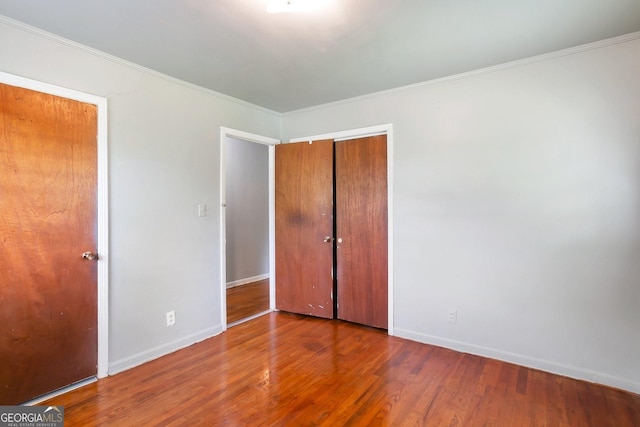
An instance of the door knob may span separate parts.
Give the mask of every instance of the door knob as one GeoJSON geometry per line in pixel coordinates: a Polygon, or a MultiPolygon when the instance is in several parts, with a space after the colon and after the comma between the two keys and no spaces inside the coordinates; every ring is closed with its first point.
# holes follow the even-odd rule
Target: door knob
{"type": "Polygon", "coordinates": [[[326,236],[323,240],[323,242],[327,243],[332,241],[333,240],[331,236],[326,236]]]}
{"type": "Polygon", "coordinates": [[[86,260],[96,260],[98,259],[98,255],[97,253],[93,253],[89,251],[82,253],[82,258],[86,260]]]}

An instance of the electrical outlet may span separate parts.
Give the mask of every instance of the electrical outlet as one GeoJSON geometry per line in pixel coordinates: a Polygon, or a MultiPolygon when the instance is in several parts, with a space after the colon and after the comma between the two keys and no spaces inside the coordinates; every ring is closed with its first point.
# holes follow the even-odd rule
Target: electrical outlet
{"type": "Polygon", "coordinates": [[[170,311],[166,313],[166,324],[168,327],[171,326],[175,325],[176,321],[175,311],[170,311]]]}
{"type": "Polygon", "coordinates": [[[455,309],[449,309],[448,314],[448,322],[453,324],[457,323],[457,310],[455,309]]]}
{"type": "Polygon", "coordinates": [[[203,203],[198,205],[198,215],[199,217],[203,217],[207,216],[207,208],[206,204],[203,203]]]}

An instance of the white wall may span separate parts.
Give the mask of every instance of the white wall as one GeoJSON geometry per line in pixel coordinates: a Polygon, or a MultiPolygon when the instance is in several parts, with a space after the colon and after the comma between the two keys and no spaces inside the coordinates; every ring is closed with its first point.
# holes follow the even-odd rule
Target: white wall
{"type": "Polygon", "coordinates": [[[226,230],[226,276],[227,284],[269,274],[269,149],[267,145],[226,137],[225,146],[226,230]]]}
{"type": "Polygon", "coordinates": [[[220,125],[268,136],[279,137],[281,115],[146,71],[43,35],[3,19],[0,24],[0,70],[17,75],[108,98],[109,123],[110,235],[110,372],[116,372],[221,331],[219,228],[219,145],[220,125]],[[165,311],[176,310],[177,324],[171,328],[165,327],[165,311]],[[200,219],[197,208],[198,203],[208,203],[208,216],[200,219]]]}
{"type": "Polygon", "coordinates": [[[487,71],[285,114],[283,120],[283,140],[387,123],[394,124],[395,334],[412,339],[494,357],[640,392],[640,151],[640,34],[617,44],[522,62],[487,71]],[[458,324],[448,324],[448,309],[458,309],[458,324]]]}

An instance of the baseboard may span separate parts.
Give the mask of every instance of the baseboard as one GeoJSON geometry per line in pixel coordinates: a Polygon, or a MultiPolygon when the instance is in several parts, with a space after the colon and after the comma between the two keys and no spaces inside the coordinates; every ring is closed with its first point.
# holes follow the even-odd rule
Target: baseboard
{"type": "Polygon", "coordinates": [[[259,281],[264,280],[269,278],[269,273],[246,278],[230,282],[227,282],[226,287],[227,289],[259,281]]]}
{"type": "Polygon", "coordinates": [[[109,364],[109,370],[108,375],[114,375],[171,353],[222,333],[222,325],[217,326],[198,332],[168,343],[134,355],[118,361],[109,364]]]}
{"type": "Polygon", "coordinates": [[[395,336],[423,343],[451,349],[457,351],[495,359],[555,374],[599,384],[635,393],[640,395],[640,383],[621,378],[604,373],[528,356],[463,342],[411,331],[396,327],[394,330],[395,336]]]}

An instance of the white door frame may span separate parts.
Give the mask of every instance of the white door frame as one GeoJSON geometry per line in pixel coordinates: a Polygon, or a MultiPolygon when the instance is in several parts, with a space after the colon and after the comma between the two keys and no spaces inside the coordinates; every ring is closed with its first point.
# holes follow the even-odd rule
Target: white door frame
{"type": "Polygon", "coordinates": [[[108,376],[108,340],[109,312],[108,301],[109,267],[108,238],[109,234],[108,225],[108,148],[107,125],[107,102],[106,98],[69,89],[2,72],[0,72],[0,83],[20,87],[82,102],[97,106],[97,148],[98,152],[97,177],[97,251],[99,256],[97,266],[97,307],[98,317],[97,321],[98,333],[97,377],[102,378],[108,376]]]}
{"type": "Polygon", "coordinates": [[[222,331],[227,331],[226,289],[226,218],[226,149],[227,137],[266,145],[268,146],[269,194],[269,280],[270,311],[275,310],[275,193],[275,145],[280,144],[280,140],[225,127],[220,127],[220,134],[220,284],[221,318],[222,331]]]}
{"type": "Polygon", "coordinates": [[[388,282],[388,335],[394,335],[393,286],[393,182],[393,124],[384,124],[381,125],[330,133],[290,139],[290,143],[331,139],[338,141],[385,134],[387,135],[387,168],[388,210],[388,282]]]}

